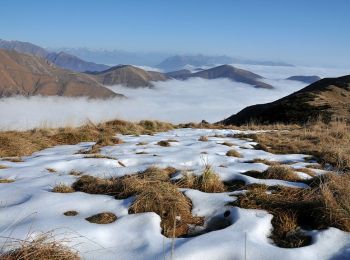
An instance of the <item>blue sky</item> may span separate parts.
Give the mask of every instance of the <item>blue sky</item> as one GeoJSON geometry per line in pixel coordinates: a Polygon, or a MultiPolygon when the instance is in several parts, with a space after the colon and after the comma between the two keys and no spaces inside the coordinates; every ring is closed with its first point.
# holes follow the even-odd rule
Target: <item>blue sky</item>
{"type": "Polygon", "coordinates": [[[241,57],[273,60],[320,66],[329,65],[350,67],[350,0],[195,0],[75,0],[62,0],[58,1],[40,0],[0,0],[0,38],[8,40],[19,40],[32,42],[45,47],[79,47],[102,48],[137,51],[151,51],[187,54],[197,53],[210,54],[224,54],[241,57]]]}

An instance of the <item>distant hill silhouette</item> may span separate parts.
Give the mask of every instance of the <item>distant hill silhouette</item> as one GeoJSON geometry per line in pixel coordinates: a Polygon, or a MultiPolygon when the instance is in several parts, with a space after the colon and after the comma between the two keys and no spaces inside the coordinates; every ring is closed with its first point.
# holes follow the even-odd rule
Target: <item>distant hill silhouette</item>
{"type": "Polygon", "coordinates": [[[311,84],[315,82],[320,80],[321,78],[317,76],[292,76],[285,79],[290,80],[298,81],[309,84],[311,84]]]}

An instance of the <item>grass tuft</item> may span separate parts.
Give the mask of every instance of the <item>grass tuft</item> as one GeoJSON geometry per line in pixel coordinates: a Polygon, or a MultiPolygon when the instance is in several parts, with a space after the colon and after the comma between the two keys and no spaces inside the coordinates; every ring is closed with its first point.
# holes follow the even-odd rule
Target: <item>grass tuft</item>
{"type": "Polygon", "coordinates": [[[229,149],[231,150],[227,151],[226,156],[241,158],[242,156],[239,152],[233,149],[229,149]]]}
{"type": "Polygon", "coordinates": [[[108,212],[104,212],[102,213],[101,213],[91,216],[85,219],[88,221],[88,222],[98,224],[107,224],[115,222],[117,219],[116,215],[114,213],[108,212]]]}
{"type": "Polygon", "coordinates": [[[52,192],[59,193],[71,193],[75,191],[71,186],[61,183],[57,185],[52,189],[52,192]]]}
{"type": "Polygon", "coordinates": [[[156,144],[163,147],[170,147],[171,145],[169,141],[163,140],[161,141],[160,141],[156,144]]]}
{"type": "Polygon", "coordinates": [[[74,216],[78,215],[78,212],[73,210],[69,211],[67,211],[63,213],[65,216],[74,216]]]}
{"type": "Polygon", "coordinates": [[[54,241],[46,235],[43,235],[38,238],[34,240],[18,241],[13,242],[17,248],[4,253],[0,253],[0,259],[5,260],[67,260],[79,260],[80,258],[78,254],[67,247],[58,242],[54,241]]]}
{"type": "Polygon", "coordinates": [[[198,140],[198,141],[207,142],[209,140],[207,136],[200,136],[198,140]]]}

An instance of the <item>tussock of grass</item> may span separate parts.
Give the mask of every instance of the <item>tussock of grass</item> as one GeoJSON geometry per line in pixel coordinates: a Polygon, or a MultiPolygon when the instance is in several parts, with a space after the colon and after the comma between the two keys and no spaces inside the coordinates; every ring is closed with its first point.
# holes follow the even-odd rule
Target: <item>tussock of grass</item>
{"type": "Polygon", "coordinates": [[[62,183],[61,183],[57,185],[52,189],[52,192],[59,193],[70,193],[74,192],[74,189],[72,187],[62,183]]]}
{"type": "Polygon", "coordinates": [[[4,165],[0,165],[0,169],[7,169],[8,167],[4,165]]]}
{"type": "Polygon", "coordinates": [[[50,237],[44,235],[32,241],[17,241],[13,242],[17,248],[13,250],[0,254],[0,259],[5,260],[67,260],[79,260],[80,258],[78,254],[67,247],[58,242],[53,241],[50,237]]]}
{"type": "Polygon", "coordinates": [[[156,144],[163,147],[170,147],[171,145],[169,141],[163,140],[161,141],[160,141],[156,144]]]}
{"type": "Polygon", "coordinates": [[[322,229],[332,226],[348,232],[350,231],[350,174],[344,174],[340,175],[332,174],[327,174],[327,176],[320,178],[316,177],[315,184],[311,188],[303,189],[280,187],[271,193],[267,193],[267,188],[260,187],[256,188],[252,188],[244,195],[239,196],[238,200],[233,203],[237,206],[247,208],[263,209],[268,211],[274,215],[274,219],[272,223],[275,229],[271,235],[277,245],[284,247],[296,247],[308,244],[308,238],[296,232],[298,226],[304,229],[322,229]],[[289,235],[294,232],[298,238],[289,235]]]}
{"type": "Polygon", "coordinates": [[[67,211],[63,213],[65,216],[74,216],[78,215],[78,212],[73,210],[69,211],[67,211]]]}
{"type": "Polygon", "coordinates": [[[46,168],[47,171],[51,173],[54,173],[58,171],[52,168],[46,168]]]}
{"type": "Polygon", "coordinates": [[[212,193],[224,192],[226,189],[224,183],[223,183],[210,165],[206,165],[201,176],[196,176],[190,173],[184,173],[184,177],[178,182],[179,187],[195,189],[205,192],[212,193]]]}
{"type": "Polygon", "coordinates": [[[75,190],[93,194],[104,194],[114,196],[119,199],[135,196],[135,200],[130,209],[130,213],[154,212],[158,214],[162,219],[161,223],[163,234],[169,237],[186,235],[189,229],[189,225],[194,224],[202,224],[203,220],[202,218],[193,217],[191,214],[191,202],[179,191],[177,186],[170,182],[170,176],[177,171],[171,167],[163,169],[155,167],[151,167],[142,173],[117,178],[103,179],[90,176],[83,176],[72,185],[75,190]]]}
{"type": "Polygon", "coordinates": [[[98,224],[108,224],[116,221],[117,219],[116,215],[114,213],[108,212],[104,212],[102,213],[101,213],[91,216],[85,219],[88,221],[88,222],[98,224]]]}
{"type": "Polygon", "coordinates": [[[227,151],[226,156],[241,158],[242,156],[239,152],[233,149],[229,149],[231,150],[227,151]]]}
{"type": "Polygon", "coordinates": [[[297,176],[297,175],[292,168],[282,165],[275,165],[271,166],[265,171],[261,174],[263,175],[265,179],[278,179],[290,181],[297,181],[301,179],[297,176]]]}
{"type": "Polygon", "coordinates": [[[209,140],[207,136],[200,136],[198,140],[199,141],[205,142],[209,140]]]}
{"type": "Polygon", "coordinates": [[[16,180],[10,179],[0,179],[0,183],[11,183],[15,181],[16,180]]]}
{"type": "Polygon", "coordinates": [[[272,166],[271,166],[266,170],[262,172],[256,171],[249,171],[244,173],[245,175],[260,179],[273,179],[291,181],[302,181],[294,171],[293,169],[284,165],[274,165],[272,166]]]}
{"type": "Polygon", "coordinates": [[[53,129],[46,128],[29,130],[30,131],[10,131],[0,132],[0,157],[6,157],[23,156],[32,154],[33,152],[57,145],[64,144],[76,144],[80,142],[94,141],[98,143],[93,148],[92,153],[97,153],[101,146],[112,145],[119,142],[115,137],[116,133],[123,134],[151,134],[157,132],[172,130],[174,126],[170,124],[156,121],[141,121],[138,123],[133,123],[119,120],[115,120],[96,125],[89,123],[83,126],[74,128],[68,128],[70,127],[53,129]]]}
{"type": "Polygon", "coordinates": [[[149,143],[145,142],[140,142],[136,144],[139,146],[147,145],[149,143]]]}
{"type": "Polygon", "coordinates": [[[191,213],[191,202],[179,191],[175,185],[167,182],[154,182],[156,183],[151,183],[137,194],[135,201],[129,209],[130,213],[156,212],[162,219],[161,225],[164,235],[168,237],[176,237],[186,235],[189,230],[189,224],[198,225],[203,225],[203,219],[198,217],[193,217],[191,213]]]}

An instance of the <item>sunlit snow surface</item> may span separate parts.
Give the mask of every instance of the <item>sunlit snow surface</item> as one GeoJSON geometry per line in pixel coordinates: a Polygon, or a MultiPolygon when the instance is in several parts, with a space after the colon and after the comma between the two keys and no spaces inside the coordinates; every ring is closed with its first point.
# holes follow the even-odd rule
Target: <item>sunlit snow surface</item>
{"type": "MultiPolygon", "coordinates": [[[[117,200],[110,196],[85,194],[80,192],[62,194],[51,192],[53,186],[61,183],[72,184],[78,177],[68,174],[73,170],[89,175],[104,177],[121,176],[141,171],[152,165],[162,167],[171,166],[181,170],[191,170],[200,175],[205,163],[210,163],[223,180],[242,180],[248,183],[264,183],[268,185],[284,185],[304,188],[306,184],[276,180],[260,180],[240,174],[249,170],[265,170],[268,166],[261,163],[251,163],[247,161],[257,158],[287,163],[296,169],[310,164],[304,160],[307,155],[294,154],[284,155],[276,155],[252,148],[255,142],[233,138],[215,136],[231,134],[239,132],[231,130],[179,129],[154,135],[128,136],[119,136],[125,143],[103,148],[100,153],[116,159],[101,159],[84,158],[80,151],[91,147],[93,143],[59,146],[41,151],[24,158],[24,162],[0,161],[0,164],[10,168],[0,170],[0,179],[14,179],[13,183],[0,183],[0,250],[8,249],[7,238],[24,239],[30,234],[33,238],[42,232],[52,231],[57,240],[64,240],[70,246],[79,251],[84,259],[168,259],[172,257],[178,259],[337,259],[345,259],[350,257],[350,234],[334,228],[311,232],[313,239],[312,245],[294,249],[285,249],[275,246],[268,238],[272,228],[271,222],[272,216],[264,211],[242,209],[225,205],[236,199],[235,192],[210,194],[194,190],[183,190],[192,201],[194,215],[206,217],[207,221],[230,209],[232,223],[229,227],[190,238],[176,238],[173,254],[171,248],[172,240],[161,235],[160,217],[154,213],[128,215],[128,208],[134,199],[117,200]],[[103,225],[89,223],[85,218],[106,211],[115,213],[118,218],[114,223],[103,225]],[[229,157],[225,155],[228,150],[233,148],[241,153],[243,158],[229,157]],[[172,142],[170,147],[160,147],[156,142],[173,138],[179,142],[172,142]],[[80,212],[77,216],[67,217],[62,214],[70,209],[80,212]],[[197,141],[201,135],[209,136],[209,142],[197,141]],[[220,144],[225,141],[231,142],[235,145],[231,147],[220,144]],[[47,168],[54,168],[57,172],[49,172],[47,168]],[[137,145],[145,141],[147,145],[137,145]]],[[[322,170],[314,170],[316,174],[323,174],[322,170]]]]}

